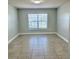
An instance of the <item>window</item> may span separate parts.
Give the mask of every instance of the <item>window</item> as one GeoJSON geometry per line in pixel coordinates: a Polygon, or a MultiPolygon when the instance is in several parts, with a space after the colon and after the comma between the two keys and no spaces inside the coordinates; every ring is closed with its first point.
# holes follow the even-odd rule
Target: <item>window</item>
{"type": "Polygon", "coordinates": [[[28,14],[28,19],[29,23],[28,21],[29,29],[47,29],[47,14],[28,14]]]}

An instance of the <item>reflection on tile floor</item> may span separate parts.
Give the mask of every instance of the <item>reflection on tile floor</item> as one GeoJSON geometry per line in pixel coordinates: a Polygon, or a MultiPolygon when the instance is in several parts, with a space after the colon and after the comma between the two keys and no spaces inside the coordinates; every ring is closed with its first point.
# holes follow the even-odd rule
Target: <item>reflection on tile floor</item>
{"type": "Polygon", "coordinates": [[[69,49],[68,44],[58,37],[59,36],[53,35],[23,35],[21,36],[20,36],[13,41],[13,42],[9,44],[8,51],[9,51],[8,54],[8,56],[9,54],[8,59],[69,59],[69,49]]]}

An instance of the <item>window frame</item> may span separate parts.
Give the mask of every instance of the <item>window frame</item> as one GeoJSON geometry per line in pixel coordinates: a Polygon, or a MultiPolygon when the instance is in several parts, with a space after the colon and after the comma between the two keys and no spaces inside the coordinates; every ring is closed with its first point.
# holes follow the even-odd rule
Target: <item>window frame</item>
{"type": "MultiPolygon", "coordinates": [[[[37,28],[31,28],[31,27],[29,27],[29,17],[28,17],[28,28],[29,28],[29,30],[47,30],[48,29],[48,14],[47,13],[36,13],[36,15],[39,15],[39,14],[46,14],[47,15],[47,20],[46,20],[46,28],[39,28],[39,24],[38,24],[39,22],[45,22],[45,21],[39,21],[40,20],[34,21],[34,22],[37,22],[37,28]]],[[[33,14],[33,13],[29,13],[28,15],[33,14]]],[[[37,16],[37,19],[38,19],[38,16],[37,16]]],[[[32,22],[33,22],[33,21],[32,22]]]]}

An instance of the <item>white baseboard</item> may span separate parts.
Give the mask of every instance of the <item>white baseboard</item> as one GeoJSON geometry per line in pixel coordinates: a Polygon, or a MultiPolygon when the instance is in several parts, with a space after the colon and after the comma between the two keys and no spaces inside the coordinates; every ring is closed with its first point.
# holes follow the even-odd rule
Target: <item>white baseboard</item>
{"type": "Polygon", "coordinates": [[[13,38],[9,40],[8,44],[9,44],[16,38],[20,35],[32,34],[55,34],[66,42],[69,43],[69,41],[61,35],[59,33],[55,32],[35,32],[33,33],[19,33],[13,37],[13,38]]]}
{"type": "Polygon", "coordinates": [[[69,41],[61,35],[58,33],[55,34],[62,39],[67,43],[69,43],[69,41]]]}
{"type": "Polygon", "coordinates": [[[56,34],[56,32],[36,32],[32,33],[19,33],[20,35],[31,34],[56,34]]]}
{"type": "Polygon", "coordinates": [[[36,32],[32,33],[19,33],[19,35],[23,35],[30,34],[55,34],[66,42],[69,43],[69,41],[61,35],[59,33],[55,32],[36,32]]]}
{"type": "Polygon", "coordinates": [[[13,40],[19,36],[19,34],[15,35],[12,39],[11,38],[8,42],[9,45],[13,40]]]}

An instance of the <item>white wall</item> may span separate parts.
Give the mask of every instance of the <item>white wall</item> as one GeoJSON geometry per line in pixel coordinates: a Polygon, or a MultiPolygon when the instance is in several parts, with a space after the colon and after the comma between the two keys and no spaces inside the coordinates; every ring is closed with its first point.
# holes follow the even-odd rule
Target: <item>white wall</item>
{"type": "Polygon", "coordinates": [[[19,20],[19,32],[22,33],[36,32],[56,32],[56,28],[57,24],[56,26],[57,16],[57,9],[51,9],[53,8],[49,9],[20,9],[18,10],[19,20]],[[48,29],[44,30],[45,29],[41,30],[34,30],[30,31],[28,27],[28,16],[27,18],[28,13],[35,13],[33,14],[38,13],[48,13],[48,29]]]}
{"type": "Polygon", "coordinates": [[[8,38],[9,40],[13,38],[18,32],[18,23],[17,16],[17,12],[16,8],[13,7],[9,5],[8,8],[8,38]]]}
{"type": "Polygon", "coordinates": [[[69,40],[69,32],[70,34],[69,30],[71,30],[69,28],[70,24],[69,26],[70,21],[69,23],[70,19],[69,20],[70,15],[69,17],[70,13],[70,2],[69,1],[67,2],[58,8],[57,13],[57,32],[61,35],[68,40],[69,40]]]}

